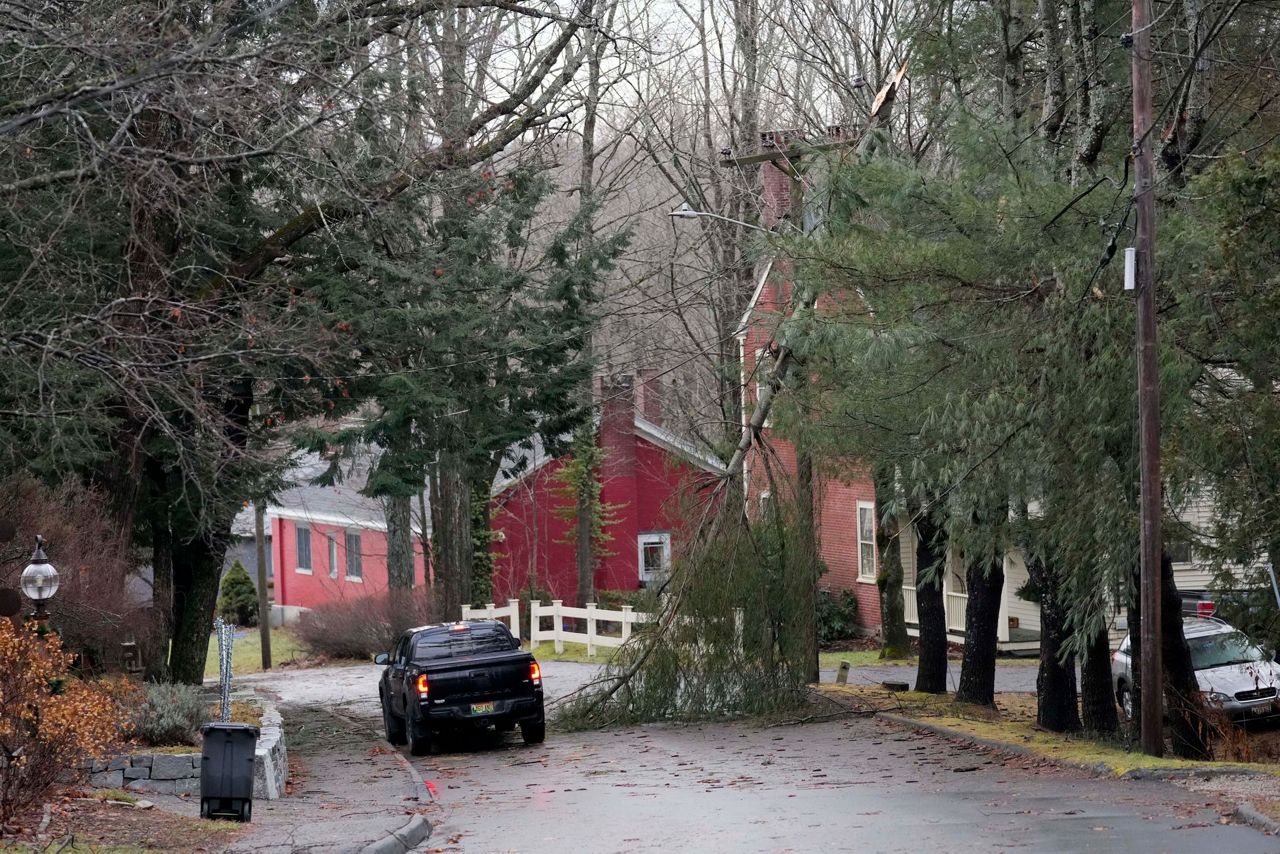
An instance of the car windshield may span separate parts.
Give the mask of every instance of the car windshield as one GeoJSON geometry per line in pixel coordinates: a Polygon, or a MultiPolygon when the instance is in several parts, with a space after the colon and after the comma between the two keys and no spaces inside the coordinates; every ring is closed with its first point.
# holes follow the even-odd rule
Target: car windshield
{"type": "Polygon", "coordinates": [[[1188,642],[1194,668],[1200,670],[1229,665],[1262,661],[1266,659],[1264,653],[1250,641],[1248,637],[1239,631],[1189,638],[1188,642]]]}
{"type": "Polygon", "coordinates": [[[417,662],[513,650],[513,640],[509,634],[497,628],[461,626],[435,630],[416,637],[412,659],[417,662]]]}

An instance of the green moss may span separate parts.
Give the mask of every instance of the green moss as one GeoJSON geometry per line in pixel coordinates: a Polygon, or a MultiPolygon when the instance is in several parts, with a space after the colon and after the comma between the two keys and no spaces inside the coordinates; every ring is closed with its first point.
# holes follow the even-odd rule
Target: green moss
{"type": "Polygon", "coordinates": [[[92,792],[91,797],[105,801],[116,801],[131,804],[137,803],[138,799],[135,795],[124,791],[120,789],[103,789],[92,792]]]}
{"type": "Polygon", "coordinates": [[[588,656],[586,644],[564,642],[564,653],[556,653],[554,643],[541,643],[529,650],[539,661],[560,661],[582,663],[605,664],[610,663],[621,649],[617,647],[596,647],[596,654],[594,658],[588,656]]]}

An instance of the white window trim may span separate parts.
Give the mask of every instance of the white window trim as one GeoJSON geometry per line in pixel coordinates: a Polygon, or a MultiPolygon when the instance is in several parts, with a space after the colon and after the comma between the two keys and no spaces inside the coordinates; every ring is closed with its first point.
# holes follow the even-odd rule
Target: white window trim
{"type": "Polygon", "coordinates": [[[363,584],[363,556],[362,552],[363,546],[363,531],[344,531],[344,558],[343,575],[345,580],[349,582],[363,584]],[[348,535],[354,535],[360,540],[360,556],[361,574],[358,576],[353,576],[349,574],[350,558],[350,547],[347,539],[348,535]]]}
{"type": "Polygon", "coordinates": [[[309,525],[299,525],[295,524],[294,528],[295,536],[295,573],[302,575],[313,575],[313,568],[310,564],[314,560],[314,556],[310,547],[312,544],[312,531],[309,525]],[[297,551],[297,547],[299,536],[305,530],[309,546],[308,551],[311,559],[308,566],[304,566],[300,563],[297,551]]]}
{"type": "Polygon", "coordinates": [[[862,501],[856,501],[856,508],[855,531],[857,540],[858,574],[857,579],[859,583],[870,584],[875,584],[878,566],[878,555],[876,551],[874,534],[876,529],[875,508],[874,502],[862,501]],[[862,538],[861,517],[863,509],[869,509],[872,514],[872,538],[870,542],[872,549],[873,559],[869,574],[864,569],[862,558],[862,548],[865,542],[862,538]]]}
{"type": "Polygon", "coordinates": [[[650,545],[661,544],[663,548],[663,562],[667,572],[670,572],[671,560],[671,532],[642,532],[637,537],[637,549],[639,577],[641,581],[649,581],[654,580],[655,574],[646,572],[644,568],[644,555],[645,547],[650,545]]]}
{"type": "Polygon", "coordinates": [[[759,519],[764,519],[772,500],[772,494],[770,490],[762,490],[757,497],[757,511],[759,519]]]}
{"type": "Polygon", "coordinates": [[[339,570],[338,567],[338,546],[336,536],[331,533],[326,534],[329,563],[328,574],[331,579],[337,579],[339,570]]]}
{"type": "MultiPolygon", "coordinates": [[[[762,388],[767,380],[762,363],[769,354],[766,348],[758,348],[755,354],[754,370],[755,380],[755,407],[759,407],[762,388]]],[[[762,422],[762,428],[772,428],[773,423],[772,416],[772,404],[769,412],[762,422]]]]}

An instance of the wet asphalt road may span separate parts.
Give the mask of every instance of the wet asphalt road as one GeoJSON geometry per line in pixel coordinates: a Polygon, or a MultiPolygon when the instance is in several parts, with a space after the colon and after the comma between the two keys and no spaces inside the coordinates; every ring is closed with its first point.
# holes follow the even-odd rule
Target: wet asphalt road
{"type": "MultiPolygon", "coordinates": [[[[857,718],[772,728],[738,725],[639,728],[605,733],[549,734],[545,745],[526,748],[517,736],[487,736],[442,744],[437,755],[412,760],[436,795],[427,813],[436,830],[420,851],[499,852],[765,851],[952,852],[1280,852],[1280,841],[1244,826],[1219,823],[1230,805],[1167,783],[1103,779],[1026,760],[1007,760],[987,752],[963,748],[932,736],[900,730],[874,719],[857,718]]],[[[355,717],[375,718],[377,667],[336,668],[321,679],[280,674],[269,687],[287,702],[325,702],[355,717]]],[[[550,663],[543,669],[549,693],[558,694],[592,676],[593,666],[550,663]]]]}

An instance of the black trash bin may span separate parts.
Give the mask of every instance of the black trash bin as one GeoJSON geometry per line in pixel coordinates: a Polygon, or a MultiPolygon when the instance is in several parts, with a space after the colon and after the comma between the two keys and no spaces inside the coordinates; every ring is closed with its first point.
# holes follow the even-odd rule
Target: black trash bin
{"type": "Polygon", "coordinates": [[[258,727],[246,724],[214,722],[202,727],[203,741],[200,787],[202,818],[229,818],[247,822],[251,820],[254,778],[254,762],[256,743],[259,733],[258,727]]]}

